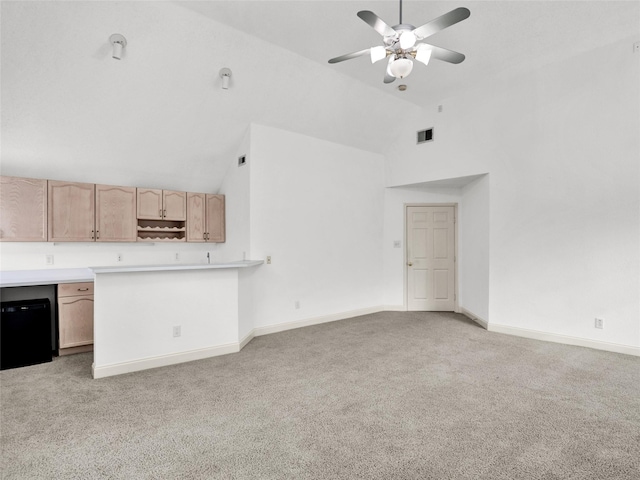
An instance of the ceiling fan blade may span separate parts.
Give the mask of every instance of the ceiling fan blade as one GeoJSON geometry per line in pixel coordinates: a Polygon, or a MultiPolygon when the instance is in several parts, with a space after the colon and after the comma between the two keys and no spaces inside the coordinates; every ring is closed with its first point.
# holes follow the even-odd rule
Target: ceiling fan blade
{"type": "Polygon", "coordinates": [[[419,40],[426,38],[469,17],[471,12],[466,8],[461,7],[453,10],[413,30],[413,32],[419,40]]]}
{"type": "Polygon", "coordinates": [[[460,53],[439,47],[431,45],[429,45],[432,51],[432,58],[455,64],[458,64],[465,60],[465,55],[460,53]]]}
{"type": "Polygon", "coordinates": [[[332,64],[340,62],[354,58],[366,55],[370,53],[370,48],[363,50],[360,51],[347,54],[337,57],[330,59],[328,62],[332,64]]]}
{"type": "Polygon", "coordinates": [[[387,73],[385,73],[384,82],[386,84],[388,84],[393,82],[397,79],[395,77],[390,75],[387,73]]]}
{"type": "Polygon", "coordinates": [[[360,18],[372,27],[378,33],[383,36],[396,36],[396,31],[388,25],[382,20],[374,13],[370,11],[359,11],[357,14],[360,18]]]}

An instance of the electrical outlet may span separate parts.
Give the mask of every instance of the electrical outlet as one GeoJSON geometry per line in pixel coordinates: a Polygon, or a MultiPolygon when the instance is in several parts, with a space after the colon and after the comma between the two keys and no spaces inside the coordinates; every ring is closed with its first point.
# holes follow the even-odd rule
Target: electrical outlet
{"type": "Polygon", "coordinates": [[[401,248],[401,241],[399,240],[394,240],[393,245],[394,248],[401,248]]]}
{"type": "Polygon", "coordinates": [[[180,254],[179,253],[175,253],[175,260],[178,261],[179,261],[180,257],[180,254]]]}
{"type": "Polygon", "coordinates": [[[49,265],[53,265],[54,263],[54,256],[52,255],[46,255],[46,264],[49,265]]]}
{"type": "Polygon", "coordinates": [[[181,335],[181,326],[173,326],[173,337],[180,337],[181,335]]]}
{"type": "Polygon", "coordinates": [[[117,262],[121,262],[123,258],[123,255],[120,253],[118,253],[117,256],[117,262]]]}
{"type": "Polygon", "coordinates": [[[595,328],[599,329],[603,329],[604,327],[604,319],[600,318],[595,318],[595,328]]]}
{"type": "Polygon", "coordinates": [[[633,45],[633,51],[636,53],[640,52],[640,42],[635,42],[633,45]]]}
{"type": "Polygon", "coordinates": [[[300,309],[300,301],[298,300],[297,299],[294,303],[295,310],[296,309],[300,309]]]}
{"type": "Polygon", "coordinates": [[[271,258],[271,256],[267,256],[266,258],[266,262],[267,264],[271,264],[272,263],[271,258]]]}

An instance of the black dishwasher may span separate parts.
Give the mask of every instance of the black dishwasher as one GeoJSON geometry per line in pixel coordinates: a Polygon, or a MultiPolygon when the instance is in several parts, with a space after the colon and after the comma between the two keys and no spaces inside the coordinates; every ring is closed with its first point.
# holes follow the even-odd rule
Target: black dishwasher
{"type": "Polygon", "coordinates": [[[2,370],[48,362],[52,361],[51,334],[51,307],[49,299],[41,299],[1,302],[0,333],[0,369],[2,370]]]}

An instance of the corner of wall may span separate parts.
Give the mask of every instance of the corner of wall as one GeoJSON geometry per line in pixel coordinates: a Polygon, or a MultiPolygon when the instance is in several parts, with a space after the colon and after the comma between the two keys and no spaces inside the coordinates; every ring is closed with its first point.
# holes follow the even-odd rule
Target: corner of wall
{"type": "Polygon", "coordinates": [[[236,158],[231,161],[218,193],[225,195],[226,242],[217,246],[216,251],[216,261],[235,260],[249,258],[250,252],[249,226],[250,210],[250,181],[251,159],[251,126],[248,126],[236,152],[236,158]],[[245,163],[241,166],[238,160],[241,156],[245,156],[245,163]]]}

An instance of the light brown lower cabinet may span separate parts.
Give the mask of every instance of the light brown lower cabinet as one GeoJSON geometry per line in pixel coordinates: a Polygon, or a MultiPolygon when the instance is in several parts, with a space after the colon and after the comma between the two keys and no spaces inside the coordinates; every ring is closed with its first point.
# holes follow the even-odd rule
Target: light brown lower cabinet
{"type": "Polygon", "coordinates": [[[91,351],[93,347],[94,294],[93,282],[58,284],[58,291],[59,346],[59,355],[91,351]]]}

